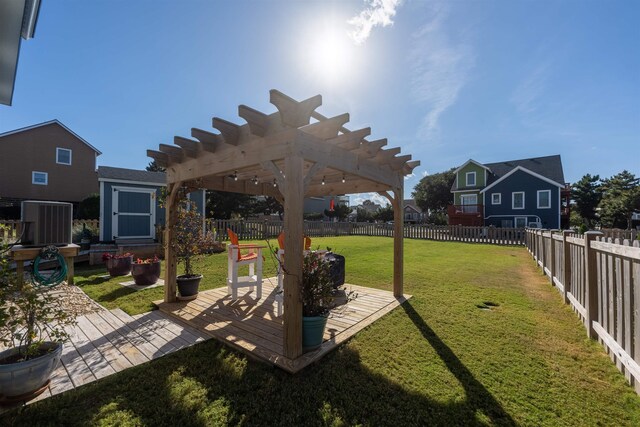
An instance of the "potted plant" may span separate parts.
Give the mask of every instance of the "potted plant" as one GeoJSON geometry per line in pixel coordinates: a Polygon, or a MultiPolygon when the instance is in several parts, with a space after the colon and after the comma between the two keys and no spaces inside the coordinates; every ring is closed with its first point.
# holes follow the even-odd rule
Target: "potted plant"
{"type": "Polygon", "coordinates": [[[62,351],[62,343],[68,336],[64,328],[74,324],[74,320],[56,301],[52,294],[46,292],[30,283],[21,283],[9,269],[7,260],[3,257],[0,261],[0,342],[9,349],[0,352],[0,398],[6,403],[18,403],[30,400],[44,391],[51,375],[59,363],[62,351]],[[48,336],[45,341],[45,329],[48,336]]]}
{"type": "MultiPolygon", "coordinates": [[[[324,332],[330,310],[335,307],[336,299],[342,291],[336,287],[330,271],[330,264],[325,258],[325,254],[315,251],[309,251],[304,255],[303,264],[303,271],[301,285],[301,293],[303,317],[303,350],[308,351],[318,348],[322,344],[324,332]]],[[[357,296],[352,292],[345,292],[345,304],[357,296]]]]}
{"type": "Polygon", "coordinates": [[[111,277],[122,276],[128,275],[131,271],[133,258],[133,254],[129,253],[121,254],[103,253],[102,259],[106,264],[108,272],[111,277]]]}
{"type": "Polygon", "coordinates": [[[215,246],[215,241],[213,233],[203,230],[203,219],[192,202],[188,202],[179,206],[174,235],[172,241],[166,243],[171,245],[175,253],[178,263],[184,264],[184,274],[177,276],[177,284],[180,297],[185,298],[193,298],[197,295],[200,282],[203,276],[193,272],[193,263],[195,259],[205,253],[212,251],[215,246]]]}
{"type": "Polygon", "coordinates": [[[131,274],[137,286],[148,286],[156,284],[160,276],[161,270],[160,261],[156,255],[152,258],[143,259],[137,258],[136,260],[131,266],[131,274]]]}

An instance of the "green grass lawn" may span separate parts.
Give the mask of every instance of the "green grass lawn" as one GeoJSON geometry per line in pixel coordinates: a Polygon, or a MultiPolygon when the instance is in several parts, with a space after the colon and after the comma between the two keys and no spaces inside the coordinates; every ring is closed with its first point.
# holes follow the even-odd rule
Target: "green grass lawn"
{"type": "MultiPolygon", "coordinates": [[[[8,424],[41,425],[154,425],[198,426],[208,425],[321,426],[360,425],[383,426],[423,425],[640,426],[640,400],[596,342],[586,339],[586,332],[574,314],[538,271],[524,248],[408,240],[405,244],[405,289],[413,298],[357,335],[345,345],[295,376],[250,359],[213,341],[189,348],[5,415],[8,424]],[[487,303],[494,307],[489,310],[479,309],[487,303]]],[[[347,282],[391,290],[393,244],[390,238],[345,237],[314,239],[314,245],[329,246],[347,257],[347,282]]],[[[121,306],[131,314],[149,309],[151,300],[163,298],[161,289],[130,292],[119,287],[114,280],[99,279],[105,270],[84,270],[77,282],[86,292],[107,307],[121,306]]],[[[223,285],[226,272],[226,254],[207,257],[200,266],[206,277],[204,289],[223,285]]],[[[267,259],[267,273],[273,273],[273,264],[267,259]]]]}

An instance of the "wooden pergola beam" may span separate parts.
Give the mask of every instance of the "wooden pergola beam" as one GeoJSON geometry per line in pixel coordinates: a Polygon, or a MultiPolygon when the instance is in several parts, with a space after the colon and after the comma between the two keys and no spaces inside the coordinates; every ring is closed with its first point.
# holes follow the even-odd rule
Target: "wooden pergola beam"
{"type": "Polygon", "coordinates": [[[407,162],[403,169],[403,174],[406,175],[410,175],[415,168],[421,164],[422,163],[418,160],[414,161],[411,161],[407,162]]]}
{"type": "Polygon", "coordinates": [[[269,116],[259,111],[249,107],[245,105],[240,105],[238,108],[238,115],[247,121],[249,127],[252,134],[263,137],[267,133],[269,126],[269,116]]]}
{"type": "Polygon", "coordinates": [[[175,146],[164,144],[159,144],[159,150],[164,153],[169,157],[171,163],[181,163],[184,158],[184,151],[180,148],[175,146]]]}
{"type": "Polygon", "coordinates": [[[377,154],[387,143],[387,138],[381,139],[361,144],[361,146],[355,153],[361,157],[366,159],[370,158],[374,158],[377,154]]]}
{"type": "Polygon", "coordinates": [[[217,117],[212,118],[212,126],[220,131],[223,138],[223,142],[230,145],[237,146],[240,138],[240,125],[231,122],[217,117]]]}
{"type": "Polygon", "coordinates": [[[174,144],[182,148],[184,153],[189,157],[194,158],[198,157],[199,153],[203,150],[200,142],[192,140],[178,136],[174,136],[174,144]]]}
{"type": "Polygon", "coordinates": [[[327,139],[336,138],[340,129],[349,121],[349,113],[344,113],[344,114],[330,118],[326,120],[307,125],[300,128],[300,130],[321,139],[327,139]]]}
{"type": "Polygon", "coordinates": [[[322,105],[322,96],[318,95],[299,102],[293,99],[279,91],[272,89],[270,92],[270,102],[276,107],[280,114],[282,122],[285,125],[294,128],[298,128],[309,124],[311,116],[315,109],[322,105]]]}
{"type": "Polygon", "coordinates": [[[394,157],[388,161],[389,164],[392,169],[396,170],[403,169],[406,164],[412,157],[411,155],[402,155],[404,156],[400,156],[394,157]]]}
{"type": "Polygon", "coordinates": [[[158,166],[166,168],[169,164],[170,160],[169,161],[169,156],[165,153],[153,150],[148,149],[147,152],[147,157],[154,159],[154,160],[158,166]]]}

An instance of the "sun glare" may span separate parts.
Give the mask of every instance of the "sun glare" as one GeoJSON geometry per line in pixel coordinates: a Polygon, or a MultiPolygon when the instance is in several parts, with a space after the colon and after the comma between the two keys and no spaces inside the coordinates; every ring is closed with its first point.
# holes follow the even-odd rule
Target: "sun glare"
{"type": "Polygon", "coordinates": [[[334,30],[327,30],[313,34],[304,48],[305,64],[308,68],[306,71],[316,79],[326,84],[337,85],[352,79],[357,71],[357,48],[349,38],[345,31],[342,32],[334,30]]]}

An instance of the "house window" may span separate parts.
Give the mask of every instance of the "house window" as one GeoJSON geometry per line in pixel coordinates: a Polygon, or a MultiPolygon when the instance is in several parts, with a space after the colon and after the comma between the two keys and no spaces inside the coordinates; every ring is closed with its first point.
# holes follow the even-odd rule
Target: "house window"
{"type": "Polygon", "coordinates": [[[512,209],[524,209],[525,207],[525,202],[524,198],[525,194],[524,192],[513,192],[512,195],[512,209]]]}
{"type": "Polygon", "coordinates": [[[32,171],[32,184],[41,185],[48,185],[48,173],[44,172],[34,171],[32,171]]]}
{"type": "Polygon", "coordinates": [[[492,205],[500,205],[501,203],[501,193],[492,193],[491,196],[492,205]]]}
{"type": "Polygon", "coordinates": [[[466,185],[469,186],[475,186],[476,184],[476,172],[467,172],[466,175],[466,185]]]}
{"type": "Polygon", "coordinates": [[[527,217],[515,217],[515,228],[525,228],[527,225],[527,217]]]}
{"type": "Polygon", "coordinates": [[[551,195],[551,190],[540,190],[538,191],[537,192],[537,208],[540,209],[547,209],[551,207],[550,205],[551,195]]]}
{"type": "Polygon", "coordinates": [[[72,163],[72,150],[64,148],[56,148],[56,164],[71,165],[72,163]]]}
{"type": "Polygon", "coordinates": [[[477,194],[466,194],[460,196],[460,200],[461,204],[462,212],[467,213],[477,213],[478,211],[477,198],[477,194]]]}

